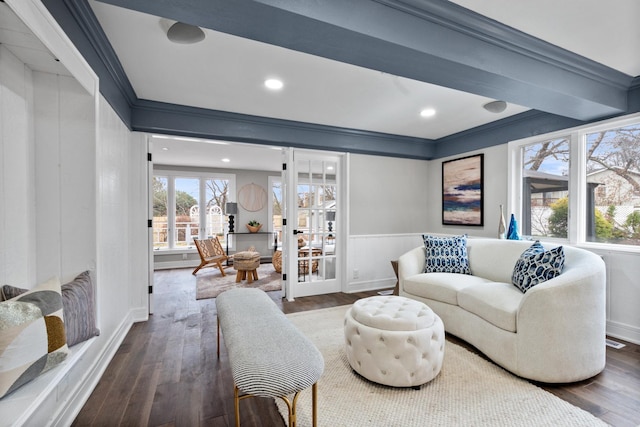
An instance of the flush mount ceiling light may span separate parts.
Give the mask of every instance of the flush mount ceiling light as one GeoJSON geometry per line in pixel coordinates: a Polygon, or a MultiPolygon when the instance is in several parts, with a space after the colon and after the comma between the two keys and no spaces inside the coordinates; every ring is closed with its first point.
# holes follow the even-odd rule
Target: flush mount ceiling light
{"type": "Polygon", "coordinates": [[[225,163],[229,163],[230,161],[230,159],[228,158],[222,158],[221,161],[225,163]]]}
{"type": "Polygon", "coordinates": [[[180,22],[175,22],[167,31],[167,36],[169,40],[175,43],[182,44],[193,44],[202,41],[205,37],[205,33],[199,27],[180,22]]]}
{"type": "Polygon", "coordinates": [[[483,108],[489,112],[494,113],[500,113],[506,110],[507,104],[505,101],[497,100],[498,101],[493,101],[483,105],[483,108]]]}
{"type": "Polygon", "coordinates": [[[420,116],[425,118],[432,117],[436,114],[436,110],[432,108],[428,108],[420,111],[420,116]]]}
{"type": "Polygon", "coordinates": [[[282,89],[283,85],[283,84],[282,80],[272,78],[270,79],[265,80],[264,85],[269,89],[273,90],[277,90],[282,89]]]}

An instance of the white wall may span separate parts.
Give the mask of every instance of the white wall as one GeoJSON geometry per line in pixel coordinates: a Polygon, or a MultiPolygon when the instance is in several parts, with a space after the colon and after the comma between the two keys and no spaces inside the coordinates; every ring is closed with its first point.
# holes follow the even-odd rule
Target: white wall
{"type": "Polygon", "coordinates": [[[17,286],[25,286],[35,281],[36,271],[32,267],[35,260],[35,199],[33,155],[34,150],[33,127],[31,116],[33,105],[33,87],[31,71],[8,50],[0,45],[0,217],[0,284],[13,284],[17,286]]]}
{"type": "Polygon", "coordinates": [[[99,336],[88,342],[71,348],[72,354],[67,362],[0,400],[1,425],[22,424],[29,425],[70,424],[104,371],[133,322],[147,318],[148,258],[146,219],[147,215],[146,146],[142,135],[131,133],[105,101],[90,94],[72,77],[32,71],[0,45],[0,281],[29,289],[53,275],[66,282],[88,268],[95,279],[99,336]]]}
{"type": "Polygon", "coordinates": [[[426,231],[429,221],[426,214],[433,203],[428,192],[430,185],[427,161],[363,155],[350,155],[349,168],[349,235],[386,234],[399,234],[426,231]]]}
{"type": "Polygon", "coordinates": [[[347,246],[346,273],[346,286],[342,286],[345,292],[354,292],[395,286],[396,279],[390,262],[396,259],[403,253],[421,244],[420,235],[427,231],[429,222],[428,211],[433,202],[428,192],[430,186],[429,175],[429,163],[425,161],[351,154],[349,158],[348,175],[348,194],[349,240],[347,246]]]}

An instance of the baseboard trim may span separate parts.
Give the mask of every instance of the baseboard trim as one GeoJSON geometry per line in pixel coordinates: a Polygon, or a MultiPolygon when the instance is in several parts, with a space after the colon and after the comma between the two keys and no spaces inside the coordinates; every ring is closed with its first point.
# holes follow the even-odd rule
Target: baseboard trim
{"type": "Polygon", "coordinates": [[[606,326],[606,334],[612,337],[630,342],[635,344],[640,345],[640,328],[625,324],[611,321],[607,321],[606,326]]]}
{"type": "Polygon", "coordinates": [[[347,287],[346,293],[352,293],[370,291],[391,288],[395,288],[396,278],[386,278],[384,279],[371,280],[356,282],[350,282],[347,287]]]}

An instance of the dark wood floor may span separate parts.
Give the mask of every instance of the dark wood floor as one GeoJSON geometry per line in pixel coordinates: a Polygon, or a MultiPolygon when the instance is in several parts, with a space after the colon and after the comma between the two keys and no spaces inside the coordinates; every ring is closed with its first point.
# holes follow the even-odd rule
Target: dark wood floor
{"type": "MultiPolygon", "coordinates": [[[[233,384],[225,349],[222,349],[220,361],[216,357],[216,314],[215,299],[195,301],[195,279],[190,269],[156,271],[154,292],[156,309],[149,321],[134,325],[73,425],[82,426],[232,426],[234,422],[233,401],[233,384]]],[[[574,405],[587,410],[611,425],[623,427],[640,425],[640,346],[625,342],[627,346],[620,350],[607,348],[607,365],[605,371],[592,379],[569,385],[538,385],[574,405]]],[[[256,426],[285,426],[272,399],[252,398],[241,401],[241,422],[243,427],[256,426]]],[[[283,300],[273,293],[272,298],[287,313],[348,304],[374,292],[351,294],[337,294],[300,298],[292,303],[283,300]]],[[[454,337],[447,337],[453,342],[465,344],[454,337]]],[[[198,274],[220,274],[212,270],[198,274]]]]}

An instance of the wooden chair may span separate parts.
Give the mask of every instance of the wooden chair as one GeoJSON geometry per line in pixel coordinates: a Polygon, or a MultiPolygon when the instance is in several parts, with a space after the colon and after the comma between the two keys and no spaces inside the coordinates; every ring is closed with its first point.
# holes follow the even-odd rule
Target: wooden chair
{"type": "Polygon", "coordinates": [[[216,235],[212,238],[201,240],[194,238],[194,242],[198,251],[201,261],[200,265],[193,270],[192,274],[194,275],[202,268],[213,263],[212,267],[216,267],[221,271],[222,276],[226,276],[222,263],[229,259],[216,235]]]}

